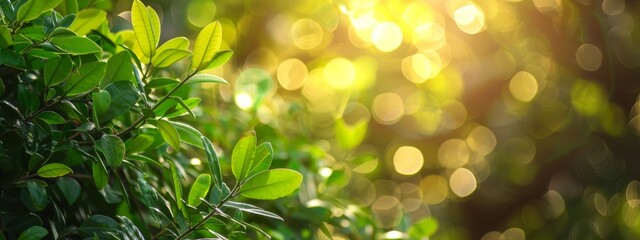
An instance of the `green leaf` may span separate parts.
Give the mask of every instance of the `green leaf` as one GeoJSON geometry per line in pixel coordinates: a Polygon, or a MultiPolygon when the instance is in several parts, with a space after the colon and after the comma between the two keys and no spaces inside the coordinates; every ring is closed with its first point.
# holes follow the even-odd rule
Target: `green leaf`
{"type": "Polygon", "coordinates": [[[29,159],[28,166],[28,170],[31,171],[42,164],[44,162],[44,158],[41,154],[35,153],[31,155],[31,156],[29,159]]]}
{"type": "Polygon", "coordinates": [[[60,0],[29,0],[19,7],[17,14],[17,22],[21,23],[32,20],[37,18],[44,12],[54,8],[62,1],[60,0]]]}
{"type": "Polygon", "coordinates": [[[182,199],[183,197],[183,192],[179,174],[178,173],[177,169],[173,161],[170,160],[168,161],[170,166],[171,176],[174,188],[174,191],[178,208],[178,209],[182,209],[183,205],[182,199]]]}
{"type": "Polygon", "coordinates": [[[345,149],[352,149],[360,144],[366,136],[368,124],[368,121],[365,119],[360,120],[353,125],[348,125],[343,118],[338,118],[335,123],[335,130],[339,145],[345,149]]]}
{"type": "Polygon", "coordinates": [[[276,214],[273,213],[265,210],[259,207],[245,203],[229,201],[226,201],[223,206],[231,208],[234,208],[242,211],[245,212],[251,213],[263,216],[276,219],[281,221],[285,221],[281,217],[276,214]]]}
{"type": "Polygon", "coordinates": [[[49,201],[48,196],[46,189],[42,184],[38,184],[36,180],[31,180],[27,181],[27,190],[29,194],[30,199],[33,206],[37,211],[41,211],[45,209],[48,204],[49,201]]]}
{"type": "Polygon", "coordinates": [[[184,100],[174,97],[169,98],[158,107],[154,109],[154,113],[158,116],[163,116],[169,118],[180,116],[184,115],[188,113],[192,113],[190,110],[194,108],[200,103],[201,99],[199,98],[191,98],[184,100]],[[174,109],[170,111],[172,107],[174,109]]]}
{"type": "Polygon", "coordinates": [[[102,10],[94,8],[88,8],[80,11],[76,14],[76,18],[69,27],[69,29],[77,33],[77,35],[82,36],[87,34],[91,32],[91,30],[98,29],[106,20],[107,13],[102,10]]]}
{"type": "Polygon", "coordinates": [[[220,187],[213,187],[211,191],[212,191],[210,195],[209,200],[210,204],[216,206],[220,204],[220,202],[226,198],[230,195],[230,190],[228,186],[223,182],[220,187]]]}
{"type": "Polygon", "coordinates": [[[56,9],[58,12],[64,16],[71,14],[74,14],[78,12],[78,5],[77,0],[65,0],[61,2],[61,4],[56,7],[56,9]]]}
{"type": "MultiPolygon", "coordinates": [[[[161,204],[160,197],[159,197],[157,192],[148,182],[141,178],[138,178],[138,180],[142,195],[143,199],[143,203],[149,208],[154,208],[159,209],[161,204]]],[[[160,217],[156,211],[151,211],[152,216],[156,222],[160,222],[161,218],[160,217]]]]}
{"type": "Polygon", "coordinates": [[[119,217],[122,223],[122,227],[125,232],[129,238],[130,239],[145,239],[144,237],[138,228],[130,219],[125,216],[118,216],[119,217]]]}
{"type": "Polygon", "coordinates": [[[253,164],[253,156],[256,149],[256,136],[254,131],[250,131],[245,134],[235,146],[232,152],[231,162],[232,172],[236,178],[237,182],[242,182],[249,173],[253,164]]]}
{"type": "Polygon", "coordinates": [[[48,235],[48,231],[44,228],[40,226],[31,226],[31,227],[27,229],[20,234],[18,238],[18,240],[38,240],[42,239],[46,236],[48,235]]]}
{"type": "Polygon", "coordinates": [[[101,161],[94,161],[92,164],[92,172],[95,184],[98,189],[102,189],[107,185],[109,177],[108,173],[105,166],[104,165],[101,161]]]}
{"type": "Polygon", "coordinates": [[[19,83],[18,88],[18,105],[19,105],[21,109],[23,109],[26,114],[30,114],[37,110],[40,104],[38,97],[29,89],[24,85],[19,83]]]}
{"type": "Polygon", "coordinates": [[[97,214],[90,217],[81,224],[77,230],[85,234],[97,236],[101,239],[107,239],[110,233],[114,233],[118,231],[119,227],[116,221],[109,217],[102,215],[97,214]]]}
{"type": "Polygon", "coordinates": [[[140,97],[140,94],[131,81],[116,81],[106,86],[105,90],[110,94],[112,101],[105,113],[101,115],[98,115],[101,122],[106,122],[111,120],[130,111],[133,106],[137,103],[140,97]]]}
{"type": "Polygon", "coordinates": [[[188,201],[187,201],[189,205],[196,207],[201,204],[201,202],[200,198],[204,198],[207,194],[209,190],[211,183],[211,175],[207,174],[200,174],[192,186],[190,192],[189,191],[188,201]]]}
{"type": "Polygon", "coordinates": [[[290,194],[299,187],[303,178],[301,174],[295,171],[288,169],[271,169],[273,170],[264,171],[247,180],[245,184],[241,188],[239,194],[245,197],[254,199],[269,200],[280,198],[290,194]]]}
{"type": "Polygon", "coordinates": [[[130,155],[131,154],[145,151],[152,145],[154,141],[154,137],[152,135],[148,134],[141,134],[127,140],[125,143],[126,151],[126,155],[130,155]]]}
{"type": "Polygon", "coordinates": [[[114,169],[118,168],[121,164],[124,157],[125,149],[125,145],[123,141],[118,137],[114,135],[109,135],[105,134],[95,143],[96,150],[100,151],[104,155],[106,160],[110,167],[114,169]]]}
{"type": "Polygon", "coordinates": [[[130,81],[133,76],[133,67],[131,61],[130,54],[126,51],[122,51],[110,57],[107,63],[106,72],[103,78],[100,83],[100,87],[103,88],[109,84],[113,82],[120,81],[130,81]]]}
{"type": "Polygon", "coordinates": [[[154,57],[157,45],[159,43],[160,31],[160,25],[158,16],[152,8],[146,8],[142,2],[138,0],[135,0],[132,5],[131,14],[131,19],[137,42],[143,54],[149,58],[154,57]]]}
{"type": "Polygon", "coordinates": [[[7,27],[3,25],[1,26],[0,27],[0,48],[6,48],[14,43],[11,35],[11,30],[7,27]]]}
{"type": "Polygon", "coordinates": [[[203,144],[201,139],[202,135],[198,130],[189,125],[180,122],[176,122],[170,121],[170,123],[174,126],[178,133],[182,142],[192,145],[199,148],[204,149],[203,144]]]}
{"type": "Polygon", "coordinates": [[[196,72],[203,69],[208,66],[212,59],[218,51],[220,47],[222,39],[222,28],[219,22],[216,21],[209,24],[202,29],[199,33],[196,39],[193,52],[193,58],[191,63],[190,72],[196,72]]]}
{"type": "Polygon", "coordinates": [[[251,169],[248,175],[249,177],[260,172],[268,170],[271,165],[274,153],[271,143],[267,142],[261,144],[257,146],[253,158],[251,169]]]}
{"type": "Polygon", "coordinates": [[[216,152],[215,151],[214,147],[210,140],[204,136],[201,136],[203,146],[204,146],[205,151],[209,165],[210,171],[215,180],[214,185],[219,189],[222,187],[223,183],[222,175],[219,160],[216,152]]]}
{"type": "Polygon", "coordinates": [[[234,52],[231,50],[224,50],[216,53],[211,61],[205,69],[213,69],[223,65],[224,64],[233,56],[234,52]]]}
{"type": "Polygon", "coordinates": [[[160,88],[166,86],[175,85],[179,83],[180,82],[176,79],[170,78],[161,77],[157,78],[154,78],[145,85],[145,88],[149,89],[160,88]]]}
{"type": "Polygon", "coordinates": [[[67,177],[61,177],[56,179],[56,184],[62,193],[68,204],[71,205],[77,200],[80,194],[82,189],[81,189],[80,185],[75,179],[67,177]]]}
{"type": "Polygon", "coordinates": [[[108,109],[111,103],[111,96],[109,92],[105,90],[100,90],[100,91],[92,93],[93,109],[94,112],[95,110],[96,115],[99,116],[105,113],[108,109]]]}
{"type": "Polygon", "coordinates": [[[73,172],[72,169],[65,165],[60,163],[51,163],[43,166],[37,171],[37,175],[41,177],[48,178],[53,178],[66,175],[73,172]]]}
{"type": "Polygon", "coordinates": [[[409,237],[413,239],[427,238],[432,236],[438,230],[439,226],[437,219],[431,217],[427,217],[427,218],[421,220],[417,222],[410,227],[408,231],[409,237]]]}
{"type": "Polygon", "coordinates": [[[158,120],[156,124],[156,126],[160,132],[163,138],[166,141],[177,151],[181,150],[180,149],[180,137],[176,129],[168,121],[164,120],[158,120]]]}
{"type": "MultiPolygon", "coordinates": [[[[68,79],[65,84],[64,89],[67,96],[73,96],[82,94],[89,91],[97,85],[102,78],[105,73],[106,63],[102,62],[91,62],[83,65],[77,68],[68,79]]],[[[112,95],[112,99],[113,98],[116,97],[112,95]]]]}
{"type": "Polygon", "coordinates": [[[11,22],[15,19],[16,15],[16,12],[14,7],[10,0],[0,0],[0,8],[2,11],[3,15],[7,17],[10,22],[11,20],[11,22]]]}
{"type": "Polygon", "coordinates": [[[154,56],[151,63],[157,68],[165,68],[191,55],[191,52],[187,50],[175,49],[167,49],[161,52],[158,51],[156,55],[154,55],[154,56]]]}
{"type": "Polygon", "coordinates": [[[45,64],[44,69],[44,78],[46,86],[53,86],[57,85],[61,83],[69,77],[73,68],[73,64],[71,59],[67,54],[62,56],[48,59],[45,64]]]}
{"type": "Polygon", "coordinates": [[[7,49],[2,48],[1,50],[0,48],[0,65],[4,64],[15,68],[22,69],[26,69],[26,63],[24,57],[13,50],[7,49]]]}
{"type": "Polygon", "coordinates": [[[82,55],[92,53],[98,53],[103,50],[94,42],[90,39],[85,37],[73,36],[68,37],[60,37],[52,38],[50,41],[52,44],[64,51],[76,55],[82,55]]]}
{"type": "Polygon", "coordinates": [[[214,75],[208,74],[196,74],[187,81],[188,84],[207,83],[219,83],[228,84],[228,82],[220,77],[214,75]]]}

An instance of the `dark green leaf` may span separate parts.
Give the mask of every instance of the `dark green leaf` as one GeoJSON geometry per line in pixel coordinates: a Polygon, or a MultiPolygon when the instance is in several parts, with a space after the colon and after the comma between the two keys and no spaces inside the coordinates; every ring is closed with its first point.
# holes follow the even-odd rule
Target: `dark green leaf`
{"type": "Polygon", "coordinates": [[[60,189],[68,204],[71,205],[77,200],[81,192],[81,188],[80,185],[75,179],[67,177],[59,177],[61,178],[57,178],[56,183],[59,189],[60,189]]]}
{"type": "Polygon", "coordinates": [[[130,111],[133,106],[137,103],[140,97],[140,93],[136,89],[131,82],[127,81],[116,81],[108,85],[105,90],[110,93],[112,101],[107,111],[103,114],[98,116],[101,122],[105,122],[117,117],[130,111]]]}
{"type": "Polygon", "coordinates": [[[69,37],[56,37],[51,39],[50,42],[65,52],[77,55],[81,55],[85,54],[102,52],[102,50],[97,44],[88,38],[84,37],[74,36],[69,37]]]}
{"type": "Polygon", "coordinates": [[[181,150],[180,149],[180,137],[176,129],[168,121],[164,120],[158,120],[156,124],[156,126],[160,132],[163,138],[166,141],[177,151],[181,150]]]}
{"type": "Polygon", "coordinates": [[[163,117],[170,118],[176,117],[180,116],[185,115],[188,113],[195,117],[192,111],[200,102],[202,100],[199,98],[189,98],[185,100],[176,97],[172,97],[169,101],[164,101],[167,102],[171,101],[179,103],[177,105],[173,104],[174,110],[168,109],[167,113],[166,111],[163,117]]]}
{"type": "Polygon", "coordinates": [[[72,24],[68,28],[81,36],[85,35],[91,32],[91,30],[98,29],[106,20],[107,13],[102,10],[94,8],[89,8],[79,11],[76,15],[76,17],[72,24]]]}
{"type": "Polygon", "coordinates": [[[18,240],[38,240],[42,239],[46,236],[48,235],[48,231],[44,228],[40,226],[33,226],[24,231],[19,235],[18,240]]]}
{"type": "Polygon", "coordinates": [[[14,7],[10,0],[0,0],[0,8],[2,11],[3,15],[7,17],[9,21],[11,21],[15,20],[16,14],[15,8],[14,7]]]}
{"type": "Polygon", "coordinates": [[[118,137],[114,135],[104,135],[96,142],[95,146],[98,151],[102,152],[106,160],[110,167],[114,169],[120,166],[124,157],[125,150],[125,146],[123,141],[118,137]]]}
{"type": "Polygon", "coordinates": [[[209,64],[205,69],[213,69],[218,67],[224,64],[233,56],[234,52],[231,50],[224,50],[216,53],[213,58],[209,64]]]}
{"type": "Polygon", "coordinates": [[[129,155],[134,153],[143,152],[147,150],[153,143],[154,142],[154,138],[152,135],[148,134],[140,134],[127,140],[125,143],[126,151],[126,155],[129,155]]]}
{"type": "Polygon", "coordinates": [[[0,49],[0,65],[5,65],[20,69],[25,69],[26,67],[26,63],[23,56],[12,50],[11,50],[4,48],[0,49]]]}
{"type": "Polygon", "coordinates": [[[421,220],[417,222],[412,226],[409,229],[408,233],[410,238],[415,239],[426,238],[430,237],[434,234],[435,234],[439,227],[439,225],[437,219],[431,217],[427,217],[427,218],[421,220]]]}
{"type": "Polygon", "coordinates": [[[152,164],[159,168],[160,168],[164,167],[157,161],[152,159],[145,156],[139,155],[128,155],[130,156],[126,156],[125,159],[131,161],[137,161],[139,162],[152,164]]]}
{"type": "Polygon", "coordinates": [[[222,187],[213,187],[211,191],[211,193],[209,199],[210,204],[214,205],[215,206],[219,205],[222,201],[230,195],[230,190],[228,186],[223,182],[221,186],[222,187]]]}
{"type": "Polygon", "coordinates": [[[270,200],[280,198],[290,194],[299,187],[303,178],[301,174],[295,171],[288,169],[274,169],[262,172],[249,179],[241,188],[239,194],[245,197],[255,199],[270,200]]]}
{"type": "Polygon", "coordinates": [[[122,227],[126,234],[130,239],[137,240],[145,239],[144,237],[138,228],[130,219],[125,216],[118,216],[120,219],[122,223],[122,227]]]}
{"type": "Polygon", "coordinates": [[[61,27],[57,27],[50,35],[50,37],[54,38],[71,37],[76,37],[77,35],[76,33],[72,31],[67,28],[61,27]]]}
{"type": "Polygon", "coordinates": [[[192,186],[188,197],[188,204],[195,207],[201,204],[201,202],[200,198],[204,198],[207,194],[209,190],[211,183],[211,175],[207,174],[200,174],[192,186]]]}
{"type": "MultiPolygon", "coordinates": [[[[5,26],[3,25],[1,26],[0,27],[0,48],[6,48],[14,43],[11,35],[11,30],[5,26]]],[[[2,1],[4,0],[0,0],[0,2],[2,1]]]]}
{"type": "Polygon", "coordinates": [[[100,84],[100,87],[103,88],[112,82],[121,81],[130,81],[133,76],[133,72],[131,59],[129,53],[126,51],[122,51],[110,57],[107,63],[106,73],[100,84]]]}
{"type": "Polygon", "coordinates": [[[92,172],[95,184],[98,189],[102,189],[107,185],[109,176],[105,166],[104,165],[101,161],[97,161],[92,163],[92,172]]]}
{"type": "Polygon", "coordinates": [[[45,64],[44,73],[45,86],[54,86],[61,83],[70,76],[73,65],[71,59],[67,54],[62,56],[48,59],[45,64]]]}
{"type": "Polygon", "coordinates": [[[18,88],[18,104],[20,108],[24,110],[25,114],[29,115],[30,114],[37,110],[40,104],[38,97],[28,89],[25,85],[19,83],[18,88]]]}
{"type": "MultiPolygon", "coordinates": [[[[97,85],[102,78],[105,73],[106,63],[102,62],[91,62],[93,63],[88,63],[81,66],[75,70],[66,82],[64,86],[64,90],[67,96],[73,96],[82,94],[89,91],[97,85]]],[[[115,97],[113,93],[111,97],[115,97]]]]}
{"type": "Polygon", "coordinates": [[[202,135],[199,131],[191,126],[188,125],[180,122],[176,122],[170,121],[170,123],[174,126],[178,133],[182,142],[201,148],[205,148],[203,146],[201,137],[202,135]]]}
{"type": "Polygon", "coordinates": [[[111,96],[109,92],[105,90],[100,90],[100,91],[92,93],[93,109],[94,113],[95,112],[96,116],[100,116],[104,114],[108,109],[111,103],[111,96]]]}
{"type": "Polygon", "coordinates": [[[161,77],[157,78],[153,78],[150,82],[145,85],[145,88],[151,89],[164,87],[165,86],[175,85],[179,83],[179,81],[175,79],[171,78],[168,78],[161,77]]]}
{"type": "Polygon", "coordinates": [[[108,232],[114,233],[118,232],[119,227],[116,221],[109,217],[102,215],[97,214],[90,217],[81,224],[78,230],[86,234],[91,235],[97,235],[102,239],[106,238],[108,232]]]}
{"type": "Polygon", "coordinates": [[[227,84],[229,83],[225,80],[217,76],[209,74],[196,74],[186,82],[189,84],[209,83],[222,83],[227,84]]]}
{"type": "MultiPolygon", "coordinates": [[[[143,179],[142,178],[138,178],[138,180],[140,187],[143,199],[143,202],[147,207],[159,209],[161,204],[160,199],[155,189],[147,182],[143,179]]],[[[159,212],[151,211],[152,216],[156,222],[161,222],[160,214],[159,216],[158,213],[159,212]]]]}
{"type": "Polygon", "coordinates": [[[215,180],[214,184],[217,188],[221,188],[223,184],[222,175],[219,160],[216,152],[215,151],[214,147],[210,140],[204,136],[201,136],[202,143],[204,147],[209,165],[210,171],[215,180]]]}
{"type": "Polygon", "coordinates": [[[178,173],[177,169],[173,161],[168,161],[170,166],[171,176],[174,188],[174,191],[178,208],[178,209],[182,209],[183,205],[182,198],[183,198],[183,194],[182,187],[179,174],[178,173]]]}
{"type": "Polygon", "coordinates": [[[66,175],[73,172],[72,169],[65,165],[60,163],[51,163],[43,166],[37,171],[37,175],[41,177],[48,178],[52,178],[66,175]]]}
{"type": "Polygon", "coordinates": [[[39,185],[36,181],[30,180],[31,181],[27,181],[27,190],[29,194],[31,202],[33,206],[37,211],[41,211],[45,209],[48,204],[49,201],[47,192],[45,187],[40,184],[39,185]]]}
{"type": "Polygon", "coordinates": [[[253,164],[253,156],[256,149],[256,136],[254,131],[250,131],[245,134],[236,145],[232,151],[231,164],[232,172],[236,178],[237,182],[242,182],[249,173],[253,164]]]}
{"type": "Polygon", "coordinates": [[[31,171],[42,164],[44,162],[44,158],[41,154],[37,153],[35,153],[31,155],[31,156],[28,163],[28,170],[31,171]]]}
{"type": "Polygon", "coordinates": [[[259,215],[283,221],[285,220],[276,214],[273,213],[265,210],[256,206],[240,202],[226,201],[223,206],[237,209],[242,211],[259,215]]]}

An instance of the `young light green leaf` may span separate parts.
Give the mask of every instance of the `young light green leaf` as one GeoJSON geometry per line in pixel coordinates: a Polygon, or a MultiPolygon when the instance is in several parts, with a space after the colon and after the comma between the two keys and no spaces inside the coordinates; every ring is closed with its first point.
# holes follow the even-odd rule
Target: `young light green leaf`
{"type": "Polygon", "coordinates": [[[222,39],[222,29],[220,23],[217,21],[209,24],[202,29],[198,35],[194,46],[192,62],[191,63],[190,72],[196,72],[203,69],[208,66],[214,56],[218,51],[220,47],[222,39]]]}
{"type": "Polygon", "coordinates": [[[280,198],[290,194],[299,187],[303,179],[302,175],[295,171],[288,169],[271,169],[273,170],[264,171],[247,180],[241,188],[239,194],[245,197],[249,198],[265,200],[270,200],[280,198]]]}
{"type": "Polygon", "coordinates": [[[69,16],[70,14],[74,14],[78,12],[78,5],[77,0],[64,0],[56,7],[56,11],[57,11],[64,16],[69,16]]]}
{"type": "Polygon", "coordinates": [[[336,136],[338,140],[339,145],[345,149],[352,149],[357,146],[362,142],[366,135],[367,131],[368,121],[364,119],[361,120],[352,125],[347,124],[344,119],[340,118],[336,120],[335,128],[336,136]]]}
{"type": "Polygon", "coordinates": [[[219,160],[216,152],[215,151],[214,147],[210,140],[206,137],[205,136],[201,136],[203,146],[204,146],[205,151],[209,165],[210,171],[215,180],[214,185],[215,183],[216,188],[220,189],[222,187],[223,183],[221,170],[219,160]]]}
{"type": "Polygon", "coordinates": [[[91,62],[83,65],[76,69],[68,79],[64,87],[64,92],[65,90],[67,96],[73,96],[82,94],[89,91],[97,85],[102,78],[105,73],[106,63],[102,62],[91,62]]]}
{"type": "Polygon", "coordinates": [[[161,52],[166,50],[169,49],[173,49],[188,50],[190,43],[188,39],[184,37],[178,37],[171,39],[162,44],[159,48],[158,46],[157,52],[161,52]]]}
{"type": "Polygon", "coordinates": [[[232,153],[231,162],[232,172],[236,178],[237,182],[242,182],[247,175],[250,171],[253,164],[253,157],[256,147],[256,136],[254,131],[250,131],[243,136],[233,149],[232,153]]]}
{"type": "Polygon", "coordinates": [[[65,175],[73,172],[72,169],[65,165],[60,163],[51,163],[43,166],[37,171],[37,175],[44,178],[53,178],[63,176],[65,175]]]}
{"type": "Polygon", "coordinates": [[[204,198],[207,194],[209,190],[211,183],[211,175],[207,174],[200,174],[192,186],[190,192],[189,191],[188,201],[187,201],[189,205],[196,207],[201,204],[201,202],[200,198],[204,198]]]}
{"type": "Polygon", "coordinates": [[[145,7],[143,3],[138,0],[134,0],[132,5],[131,14],[131,19],[136,39],[141,51],[146,57],[151,58],[155,53],[157,45],[159,41],[160,34],[159,19],[156,13],[150,8],[145,7]],[[147,10],[151,9],[151,11],[147,10]]]}
{"type": "Polygon", "coordinates": [[[185,124],[180,122],[176,122],[170,121],[170,122],[175,128],[180,136],[180,140],[185,143],[189,144],[202,149],[203,147],[204,149],[203,144],[201,139],[202,135],[198,130],[187,124],[185,124]]]}
{"type": "Polygon", "coordinates": [[[157,51],[157,53],[153,58],[151,64],[157,68],[165,68],[191,55],[191,52],[187,50],[175,49],[165,49],[163,52],[157,51]]]}
{"type": "Polygon", "coordinates": [[[50,40],[51,43],[60,49],[68,53],[76,55],[82,55],[92,53],[97,53],[103,50],[94,42],[88,38],[84,37],[74,36],[70,36],[68,37],[57,37],[50,40]]]}
{"type": "Polygon", "coordinates": [[[111,96],[109,92],[105,90],[100,90],[100,91],[92,93],[93,109],[94,112],[95,110],[96,115],[99,116],[105,113],[108,109],[111,103],[111,96]]]}
{"type": "Polygon", "coordinates": [[[152,89],[159,88],[172,85],[176,85],[180,82],[176,79],[172,78],[161,77],[157,77],[159,78],[154,78],[145,85],[145,88],[148,89],[152,89]]]}
{"type": "Polygon", "coordinates": [[[102,115],[98,115],[101,122],[109,121],[117,117],[130,111],[133,106],[137,103],[140,98],[140,94],[131,81],[116,81],[106,86],[105,90],[110,94],[112,100],[110,105],[108,109],[102,115]]]}
{"type": "Polygon", "coordinates": [[[71,73],[73,66],[71,59],[68,55],[61,55],[63,56],[48,59],[45,64],[44,69],[44,78],[46,86],[54,86],[63,82],[71,73]]]}
{"type": "Polygon", "coordinates": [[[130,81],[133,76],[133,72],[130,55],[129,55],[128,51],[122,51],[110,57],[107,63],[106,72],[103,78],[100,83],[100,87],[103,88],[112,82],[121,81],[130,81]]]}
{"type": "Polygon", "coordinates": [[[271,165],[274,153],[271,143],[267,142],[261,144],[257,146],[253,158],[251,169],[248,175],[249,177],[258,173],[268,170],[271,165]]]}
{"type": "Polygon", "coordinates": [[[102,189],[107,185],[109,176],[105,166],[104,165],[101,161],[94,161],[92,164],[92,173],[95,184],[98,189],[102,189]]]}
{"type": "Polygon", "coordinates": [[[164,120],[159,120],[156,122],[156,126],[160,132],[162,136],[169,144],[171,146],[177,151],[181,150],[180,149],[180,137],[176,129],[168,121],[164,120]]]}
{"type": "Polygon", "coordinates": [[[224,64],[233,56],[234,52],[231,50],[224,50],[216,53],[211,61],[205,69],[213,69],[223,65],[224,64]]]}
{"type": "Polygon", "coordinates": [[[20,23],[30,21],[37,18],[44,12],[54,8],[62,1],[60,0],[29,0],[22,4],[18,10],[16,20],[20,23]]]}
{"type": "Polygon", "coordinates": [[[48,231],[44,228],[40,226],[31,226],[20,234],[18,238],[18,240],[38,240],[42,239],[48,235],[48,231]]]}
{"type": "Polygon", "coordinates": [[[178,208],[178,209],[182,209],[183,205],[182,199],[183,197],[183,192],[179,174],[178,173],[177,169],[173,161],[170,160],[168,161],[170,166],[171,176],[174,187],[174,191],[178,208]]]}
{"type": "Polygon", "coordinates": [[[125,144],[118,136],[105,134],[97,141],[95,145],[96,149],[102,153],[110,167],[114,169],[118,168],[121,164],[124,158],[125,148],[125,144]]]}
{"type": "Polygon", "coordinates": [[[276,214],[265,210],[259,207],[245,203],[229,201],[226,201],[223,206],[231,208],[234,208],[242,211],[245,212],[251,213],[263,216],[276,219],[281,221],[285,220],[276,214]]]}
{"type": "Polygon", "coordinates": [[[208,74],[196,74],[187,81],[188,84],[208,83],[219,83],[228,84],[228,82],[220,77],[214,75],[208,74]]]}
{"type": "Polygon", "coordinates": [[[432,236],[438,230],[439,226],[437,219],[431,217],[427,217],[427,218],[421,220],[412,225],[409,229],[408,232],[410,238],[415,239],[423,238],[432,236]]]}
{"type": "Polygon", "coordinates": [[[136,136],[129,139],[125,142],[126,154],[127,155],[134,154],[132,153],[142,152],[146,150],[153,144],[154,140],[153,136],[149,134],[139,134],[141,135],[136,135],[136,136]]]}
{"type": "Polygon", "coordinates": [[[69,27],[69,29],[81,36],[85,35],[91,32],[91,30],[98,29],[106,20],[107,13],[103,10],[98,9],[94,8],[88,8],[80,11],[76,14],[76,18],[69,27]]]}

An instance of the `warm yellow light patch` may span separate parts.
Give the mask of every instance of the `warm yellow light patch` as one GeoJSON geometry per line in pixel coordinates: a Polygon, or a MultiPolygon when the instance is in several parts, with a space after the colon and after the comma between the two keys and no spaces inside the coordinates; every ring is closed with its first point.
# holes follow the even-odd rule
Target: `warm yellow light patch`
{"type": "Polygon", "coordinates": [[[475,177],[473,173],[469,170],[465,168],[460,168],[455,170],[451,176],[449,182],[451,189],[457,196],[462,197],[467,197],[475,191],[477,187],[477,182],[475,177]]]}
{"type": "Polygon", "coordinates": [[[278,66],[277,73],[277,77],[278,81],[282,87],[288,90],[296,90],[302,87],[306,81],[308,77],[308,70],[306,65],[300,60],[296,58],[291,58],[284,61],[278,66]]]}
{"type": "Polygon", "coordinates": [[[371,41],[377,49],[383,52],[390,52],[398,48],[402,42],[403,38],[402,31],[398,25],[392,22],[382,22],[375,27],[372,33],[372,37],[371,41]]]}
{"type": "Polygon", "coordinates": [[[412,175],[417,173],[422,167],[424,163],[424,158],[421,151],[415,147],[409,146],[403,146],[398,148],[395,153],[393,159],[394,167],[397,172],[403,175],[412,175]]]}
{"type": "Polygon", "coordinates": [[[323,40],[324,35],[322,27],[316,21],[309,19],[298,19],[291,27],[291,35],[294,45],[299,48],[303,50],[309,50],[315,48],[321,44],[323,40]]]}
{"type": "Polygon", "coordinates": [[[532,100],[536,95],[538,91],[538,84],[534,76],[529,73],[525,71],[520,71],[513,76],[509,84],[509,89],[513,97],[518,100],[522,102],[528,102],[532,100]]]}
{"type": "Polygon", "coordinates": [[[349,60],[341,57],[333,59],[327,63],[324,69],[324,77],[329,85],[334,88],[339,89],[345,89],[350,87],[353,85],[356,78],[356,70],[354,64],[349,60]]]}
{"type": "Polygon", "coordinates": [[[379,95],[374,98],[372,106],[373,114],[375,119],[382,124],[392,124],[398,121],[404,114],[405,110],[403,99],[399,95],[395,93],[390,92],[388,93],[383,93],[379,95]]]}

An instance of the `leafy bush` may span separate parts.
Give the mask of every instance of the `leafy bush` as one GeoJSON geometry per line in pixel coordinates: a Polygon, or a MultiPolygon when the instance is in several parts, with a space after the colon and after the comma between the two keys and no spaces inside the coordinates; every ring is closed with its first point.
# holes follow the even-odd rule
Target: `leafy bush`
{"type": "Polygon", "coordinates": [[[191,96],[191,89],[197,89],[199,83],[227,83],[221,78],[201,71],[222,66],[234,52],[221,49],[222,28],[219,22],[208,23],[198,34],[191,52],[188,38],[176,37],[159,45],[161,27],[159,18],[154,9],[136,0],[130,9],[133,29],[112,33],[106,20],[108,2],[47,0],[4,1],[0,2],[4,22],[0,27],[0,130],[1,195],[0,210],[2,239],[81,238],[89,237],[130,239],[153,238],[180,239],[194,237],[240,238],[245,233],[255,239],[257,233],[268,235],[259,228],[245,221],[244,213],[282,220],[277,214],[241,201],[246,198],[269,200],[289,195],[301,184],[303,175],[290,169],[269,169],[274,155],[272,145],[267,142],[258,143],[255,131],[246,132],[233,149],[228,167],[221,164],[214,143],[197,129],[176,119],[188,115],[195,118],[194,110],[201,100],[191,96]],[[191,156],[206,156],[207,168],[188,160],[191,156]],[[223,170],[230,169],[234,178],[233,185],[226,185],[223,170]],[[183,189],[185,183],[190,186],[188,194],[183,189]]]}

